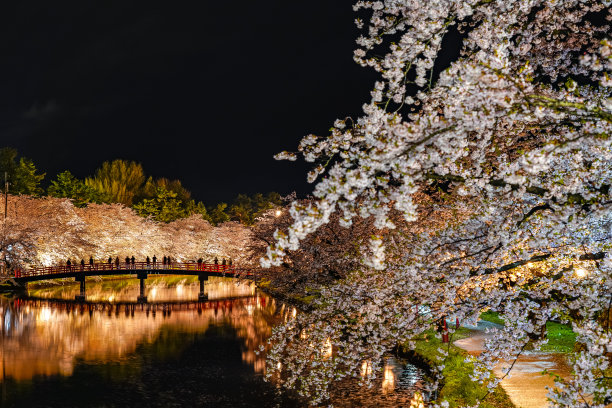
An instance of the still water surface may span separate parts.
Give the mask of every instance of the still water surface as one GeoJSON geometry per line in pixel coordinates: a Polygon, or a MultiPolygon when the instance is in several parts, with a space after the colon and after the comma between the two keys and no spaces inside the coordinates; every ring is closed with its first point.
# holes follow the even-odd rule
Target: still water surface
{"type": "MultiPolygon", "coordinates": [[[[212,279],[206,284],[209,301],[197,303],[199,285],[196,278],[160,277],[147,279],[148,305],[139,305],[134,302],[138,295],[138,280],[130,279],[87,283],[87,304],[72,302],[79,289],[77,284],[30,290],[22,297],[0,297],[1,359],[1,407],[306,407],[307,403],[278,385],[263,381],[266,357],[254,353],[268,338],[274,325],[294,315],[294,309],[256,290],[252,284],[236,282],[230,279],[212,279]]],[[[345,382],[334,389],[334,405],[342,407],[385,407],[408,406],[415,387],[421,386],[421,372],[413,366],[390,356],[386,359],[383,377],[372,388],[360,387],[356,381],[345,382]]]]}

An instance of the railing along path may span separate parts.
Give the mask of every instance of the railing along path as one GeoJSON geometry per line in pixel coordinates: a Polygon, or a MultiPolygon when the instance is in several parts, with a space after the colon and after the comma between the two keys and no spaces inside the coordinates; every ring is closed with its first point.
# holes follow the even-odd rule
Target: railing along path
{"type": "Polygon", "coordinates": [[[242,276],[244,277],[255,276],[250,270],[239,268],[234,265],[230,265],[190,262],[172,262],[168,263],[158,262],[122,262],[114,263],[101,263],[52,266],[48,267],[36,267],[24,270],[15,270],[15,278],[24,278],[42,276],[49,276],[59,274],[69,274],[82,272],[91,275],[95,275],[95,272],[102,272],[107,275],[110,272],[118,272],[123,273],[133,271],[149,271],[153,273],[156,271],[166,271],[175,274],[177,272],[184,271],[188,274],[198,274],[198,272],[203,272],[209,275],[215,275],[231,277],[237,277],[242,276]]]}

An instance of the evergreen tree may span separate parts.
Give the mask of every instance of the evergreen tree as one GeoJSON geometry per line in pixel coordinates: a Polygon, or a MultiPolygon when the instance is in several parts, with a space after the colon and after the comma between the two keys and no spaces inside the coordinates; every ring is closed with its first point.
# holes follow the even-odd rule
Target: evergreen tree
{"type": "Polygon", "coordinates": [[[82,181],[78,179],[69,171],[65,171],[57,175],[57,179],[52,181],[47,191],[48,195],[50,196],[62,198],[63,197],[70,198],[76,207],[84,207],[91,202],[99,203],[104,201],[102,194],[94,188],[87,185],[82,181]]]}
{"type": "Polygon", "coordinates": [[[40,185],[46,173],[38,174],[36,167],[33,162],[29,159],[22,157],[17,161],[18,154],[16,149],[5,147],[0,150],[0,178],[4,177],[5,171],[9,182],[9,192],[12,194],[40,195],[43,191],[40,185]]]}
{"type": "Polygon", "coordinates": [[[164,222],[170,222],[187,216],[182,201],[177,198],[177,194],[162,187],[156,189],[156,196],[151,199],[145,199],[133,206],[133,209],[140,215],[144,217],[150,217],[157,221],[164,222]]]}

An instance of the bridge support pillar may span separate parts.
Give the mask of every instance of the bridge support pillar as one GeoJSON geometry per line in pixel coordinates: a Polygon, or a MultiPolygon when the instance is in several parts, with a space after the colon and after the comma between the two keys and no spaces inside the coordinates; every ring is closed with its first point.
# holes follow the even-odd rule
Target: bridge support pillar
{"type": "Polygon", "coordinates": [[[208,275],[202,274],[199,277],[200,289],[198,297],[198,301],[206,301],[208,300],[208,296],[204,291],[205,282],[208,281],[208,275]]]}
{"type": "Polygon", "coordinates": [[[147,279],[147,273],[145,272],[137,272],[137,277],[140,281],[140,294],[137,299],[138,304],[139,303],[147,303],[147,298],[145,295],[145,279],[147,279]]]}
{"type": "Polygon", "coordinates": [[[75,277],[75,281],[78,281],[80,284],[80,293],[77,295],[75,295],[75,300],[78,301],[84,302],[86,299],[85,275],[83,273],[82,276],[79,276],[75,277]]]}

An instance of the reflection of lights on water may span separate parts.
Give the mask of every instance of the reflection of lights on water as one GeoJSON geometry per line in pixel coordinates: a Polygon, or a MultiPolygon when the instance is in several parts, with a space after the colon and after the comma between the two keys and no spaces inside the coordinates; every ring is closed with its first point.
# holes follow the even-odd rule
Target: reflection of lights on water
{"type": "Polygon", "coordinates": [[[253,315],[253,305],[247,305],[246,308],[248,315],[251,316],[253,315]]]}
{"type": "Polygon", "coordinates": [[[294,319],[297,315],[297,309],[294,307],[292,311],[292,316],[294,319]]]}
{"type": "Polygon", "coordinates": [[[587,270],[581,267],[577,267],[575,270],[575,273],[578,278],[584,278],[587,274],[587,270]]]}
{"type": "Polygon", "coordinates": [[[361,368],[361,376],[364,377],[371,375],[372,371],[372,366],[371,361],[367,360],[363,362],[361,368]]]}
{"type": "Polygon", "coordinates": [[[115,298],[115,297],[114,295],[110,295],[108,298],[109,303],[110,302],[113,302],[115,298]]]}
{"type": "Polygon", "coordinates": [[[151,289],[149,293],[149,297],[152,299],[156,299],[155,298],[157,294],[157,289],[158,288],[155,287],[151,288],[151,289]]]}
{"type": "Polygon", "coordinates": [[[383,393],[387,393],[392,392],[395,388],[395,375],[392,369],[392,366],[386,363],[385,364],[382,385],[382,389],[383,393]]]}
{"type": "Polygon", "coordinates": [[[42,307],[39,313],[38,319],[43,322],[46,322],[50,320],[52,313],[51,309],[47,307],[42,307]]]}
{"type": "Polygon", "coordinates": [[[176,287],[176,291],[178,296],[181,296],[183,294],[184,290],[184,286],[182,284],[178,284],[176,287]]]}

